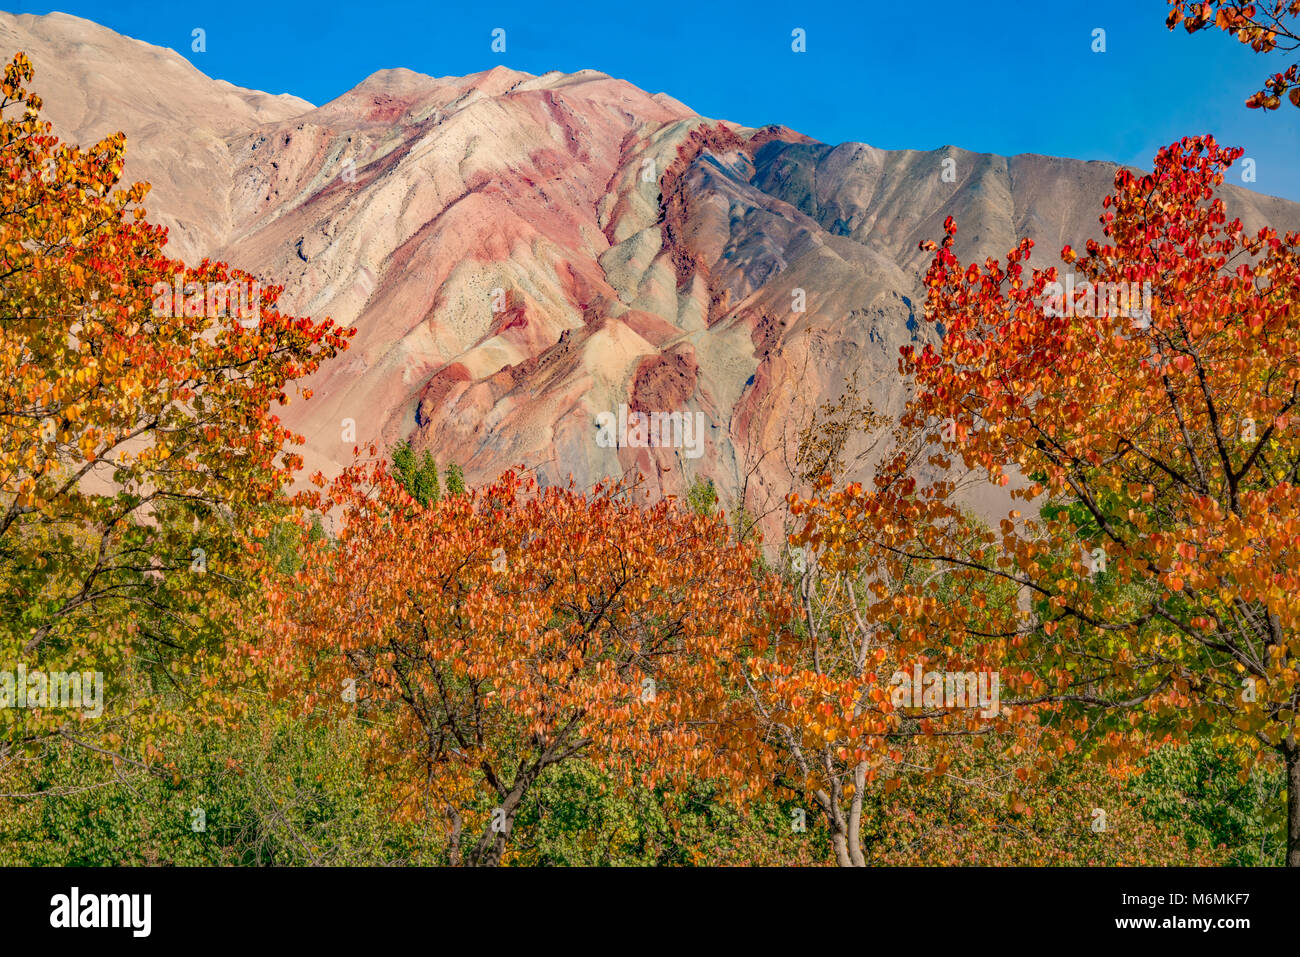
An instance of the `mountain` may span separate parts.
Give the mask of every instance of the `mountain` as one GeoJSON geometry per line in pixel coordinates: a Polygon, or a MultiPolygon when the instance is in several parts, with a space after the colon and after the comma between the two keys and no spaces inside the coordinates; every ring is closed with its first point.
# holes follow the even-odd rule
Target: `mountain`
{"type": "MultiPolygon", "coordinates": [[[[83,143],[118,129],[128,133],[129,176],[151,180],[150,216],[170,227],[175,255],[221,257],[285,286],[287,309],[357,326],[351,350],[313,377],[313,399],[290,403],[283,417],[307,438],[307,470],[337,471],[358,443],[411,441],[463,466],[471,483],[523,463],[552,483],[642,472],[651,494],[680,494],[694,476],[714,479],[728,504],[742,488],[751,511],[762,512],[789,489],[789,449],[799,426],[851,379],[883,412],[896,412],[906,395],[896,367],[899,346],[930,334],[918,314],[925,263],[917,242],[941,237],[946,215],[959,221],[957,254],[968,261],[1003,255],[1024,234],[1036,240],[1035,262],[1099,234],[1100,202],[1113,183],[1114,165],[1032,155],[1005,157],[957,149],[884,151],[859,143],[823,144],[779,125],[755,129],[701,117],[680,102],[592,70],[535,76],[500,67],[471,76],[434,78],[402,69],[380,71],[325,106],[241,89],[206,77],[179,56],[68,15],[0,15],[3,53],[28,52],[57,133],[83,143]],[[606,448],[605,428],[622,406],[645,412],[684,412],[704,426],[698,447],[606,448]]],[[[1248,224],[1300,229],[1300,205],[1227,186],[1230,207],[1248,224]]]]}
{"type": "Polygon", "coordinates": [[[127,181],[146,180],[153,186],[149,199],[150,219],[170,229],[169,252],[182,259],[196,260],[224,243],[233,228],[228,200],[236,167],[227,142],[262,124],[279,122],[313,109],[305,100],[250,91],[207,77],[176,52],[129,39],[89,21],[61,13],[17,16],[0,11],[0,48],[6,63],[20,49],[28,54],[36,71],[35,88],[44,101],[46,118],[55,122],[55,132],[66,141],[87,145],[119,130],[128,133],[127,181]]]}

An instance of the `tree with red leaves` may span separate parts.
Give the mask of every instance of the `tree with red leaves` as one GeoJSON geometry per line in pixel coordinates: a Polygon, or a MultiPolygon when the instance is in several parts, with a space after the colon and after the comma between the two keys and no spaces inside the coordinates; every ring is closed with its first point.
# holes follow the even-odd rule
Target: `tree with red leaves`
{"type": "Polygon", "coordinates": [[[1001,656],[1005,705],[1033,711],[1049,739],[1068,752],[1088,733],[1099,757],[1124,765],[1156,743],[1207,734],[1236,748],[1244,767],[1271,755],[1281,759],[1288,779],[1288,865],[1300,866],[1300,592],[1300,356],[1300,234],[1245,230],[1214,193],[1239,151],[1196,136],[1162,149],[1150,175],[1120,169],[1102,215],[1105,240],[1061,252],[1080,280],[1059,285],[1056,270],[1027,269],[1032,243],[1025,239],[1001,261],[964,265],[951,252],[957,225],[951,220],[926,276],[926,316],[944,330],[939,344],[904,349],[902,366],[917,390],[899,431],[899,445],[871,488],[854,486],[798,504],[810,522],[803,536],[851,553],[875,553],[886,571],[914,561],[946,569],[945,588],[982,589],[974,618],[968,603],[936,603],[932,591],[905,590],[878,613],[923,627],[941,647],[992,642],[1001,656]],[[962,475],[980,476],[1027,504],[990,529],[970,519],[957,494],[962,475]],[[917,464],[937,467],[943,478],[922,481],[917,464]]]}

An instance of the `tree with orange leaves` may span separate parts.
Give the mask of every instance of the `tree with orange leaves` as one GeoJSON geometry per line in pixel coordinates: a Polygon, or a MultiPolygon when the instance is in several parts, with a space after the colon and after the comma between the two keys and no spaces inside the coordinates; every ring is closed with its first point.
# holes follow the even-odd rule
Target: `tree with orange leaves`
{"type": "MultiPolygon", "coordinates": [[[[1258,53],[1293,52],[1300,49],[1300,26],[1295,21],[1300,14],[1300,0],[1169,0],[1171,8],[1166,25],[1172,30],[1181,24],[1189,34],[1213,27],[1229,34],[1258,53]]],[[[1264,87],[1246,99],[1246,105],[1253,109],[1277,110],[1285,96],[1294,107],[1300,108],[1300,66],[1294,63],[1285,70],[1277,72],[1266,80],[1264,87]]]]}
{"type": "Polygon", "coordinates": [[[145,184],[115,190],[124,167],[125,136],[118,134],[86,150],[60,142],[40,115],[41,99],[27,89],[33,67],[21,52],[5,69],[0,95],[0,696],[0,759],[38,749],[46,742],[73,742],[133,763],[152,764],[159,755],[158,739],[183,701],[223,709],[218,676],[248,667],[231,620],[257,581],[252,560],[299,458],[284,449],[295,439],[270,408],[289,401],[286,388],[345,346],[347,335],[331,324],[281,315],[274,306],[280,290],[221,263],[204,262],[194,270],[162,254],[166,231],[144,221],[145,184]],[[231,283],[244,290],[242,309],[228,314],[231,283]],[[66,693],[77,675],[77,694],[54,694],[50,675],[60,675],[66,693]],[[219,289],[225,309],[207,309],[212,289],[219,289]],[[86,684],[99,687],[98,701],[88,701],[86,684]]]}
{"type": "Polygon", "coordinates": [[[1300,500],[1297,403],[1300,399],[1300,236],[1263,228],[1249,234],[1214,192],[1239,152],[1198,136],[1163,148],[1150,175],[1121,170],[1103,206],[1104,242],[1088,241],[1084,257],[1063,249],[1074,275],[1025,268],[1033,243],[1024,239],[1002,262],[962,265],[952,253],[953,220],[926,276],[926,316],[944,329],[940,345],[905,349],[901,366],[916,382],[916,397],[901,425],[899,450],[870,490],[847,488],[817,505],[813,531],[846,548],[947,567],[953,581],[1000,582],[1010,590],[972,621],[966,607],[938,608],[913,595],[891,609],[908,620],[923,606],[930,626],[957,642],[983,636],[1006,644],[1003,689],[1012,709],[1032,708],[1055,747],[1071,751],[1085,731],[1097,741],[1096,755],[1124,764],[1155,742],[1206,734],[1237,747],[1245,764],[1268,754],[1280,756],[1288,778],[1288,865],[1300,866],[1300,500]],[[1029,507],[1010,511],[996,529],[982,529],[960,509],[955,476],[964,470],[1002,487],[1029,507]],[[923,482],[914,468],[921,460],[947,476],[923,482]]]}
{"type": "MultiPolygon", "coordinates": [[[[923,610],[938,598],[947,603],[985,604],[985,591],[999,583],[980,582],[964,588],[933,587],[946,570],[931,563],[862,550],[838,535],[855,517],[853,505],[863,493],[856,483],[840,494],[830,492],[836,478],[861,469],[877,445],[854,451],[855,432],[873,433],[885,422],[850,382],[838,401],[824,404],[800,433],[792,478],[812,484],[817,494],[807,500],[790,496],[791,517],[798,524],[784,559],[797,613],[792,627],[776,634],[768,652],[748,662],[749,687],[765,741],[779,756],[775,784],[806,802],[799,825],[812,813],[823,819],[836,865],[865,866],[883,853],[870,836],[872,807],[906,783],[936,787],[949,772],[955,743],[966,751],[996,753],[994,731],[1015,730],[1026,736],[1032,725],[1002,714],[995,685],[1001,649],[995,641],[951,642],[925,624],[923,610]],[[911,618],[905,620],[895,609],[910,601],[911,618]],[[952,679],[952,701],[937,685],[952,679]],[[955,705],[958,675],[961,682],[961,707],[955,705]]],[[[996,773],[1002,781],[1011,777],[1004,765],[996,773]]]]}
{"type": "MultiPolygon", "coordinates": [[[[806,519],[792,550],[798,618],[793,629],[776,635],[770,652],[748,662],[749,685],[765,740],[779,756],[775,784],[809,802],[807,809],[823,818],[837,866],[865,866],[881,854],[866,835],[872,788],[888,796],[905,783],[931,786],[948,775],[956,743],[971,753],[999,754],[1010,748],[1017,729],[1025,741],[1033,726],[1002,711],[998,684],[999,645],[995,642],[950,640],[924,626],[925,610],[919,601],[909,622],[895,613],[898,604],[925,589],[933,573],[921,561],[884,562],[833,541],[819,523],[841,524],[833,502],[816,500],[796,505],[796,513],[806,519]]],[[[939,593],[945,601],[981,601],[978,582],[973,589],[939,593]]],[[[998,779],[1010,778],[1007,764],[997,768],[998,779]]]]}
{"type": "Polygon", "coordinates": [[[420,505],[380,466],[353,465],[331,485],[321,504],[342,514],[338,542],[322,542],[308,554],[296,586],[272,593],[270,626],[292,679],[282,688],[312,708],[348,713],[373,723],[376,770],[391,777],[405,794],[405,811],[447,821],[449,860],[472,865],[497,865],[506,853],[517,812],[549,768],[580,757],[618,782],[652,784],[686,773],[730,780],[737,798],[755,779],[757,753],[740,690],[742,660],[765,643],[767,620],[781,617],[781,595],[753,573],[754,548],[731,542],[723,519],[687,513],[670,500],[647,506],[632,501],[630,490],[599,485],[590,495],[554,487],[539,490],[533,481],[509,472],[487,487],[420,505]]]}

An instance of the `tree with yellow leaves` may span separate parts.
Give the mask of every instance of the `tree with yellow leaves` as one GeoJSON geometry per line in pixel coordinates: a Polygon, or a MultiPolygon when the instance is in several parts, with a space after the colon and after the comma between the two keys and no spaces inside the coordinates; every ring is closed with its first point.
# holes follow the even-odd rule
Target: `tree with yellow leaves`
{"type": "Polygon", "coordinates": [[[144,183],[116,190],[124,163],[125,137],[119,133],[86,150],[60,142],[40,115],[41,99],[26,88],[34,72],[21,52],[5,69],[0,99],[0,696],[0,758],[35,752],[46,742],[74,743],[146,766],[159,757],[158,738],[178,704],[224,706],[219,686],[252,667],[233,620],[256,584],[255,564],[269,513],[286,502],[284,488],[299,461],[285,449],[295,440],[271,409],[290,400],[286,388],[345,346],[347,335],[331,324],[281,315],[275,305],[280,290],[221,263],[205,261],[193,270],[163,254],[166,231],[144,221],[144,183]],[[233,315],[228,302],[232,283],[244,291],[233,315]]]}

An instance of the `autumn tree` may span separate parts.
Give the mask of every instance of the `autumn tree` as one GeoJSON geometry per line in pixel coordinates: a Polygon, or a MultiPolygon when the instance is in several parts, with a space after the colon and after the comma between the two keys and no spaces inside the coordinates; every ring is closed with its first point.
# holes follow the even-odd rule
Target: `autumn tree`
{"type": "MultiPolygon", "coordinates": [[[[1017,754],[1025,753],[1033,723],[1002,710],[996,682],[1004,643],[933,630],[924,624],[941,602],[969,607],[971,622],[979,619],[984,599],[980,587],[998,589],[1000,583],[969,583],[921,596],[943,568],[921,560],[882,561],[878,553],[860,551],[831,540],[821,523],[842,524],[835,502],[799,502],[795,513],[807,521],[793,539],[789,565],[798,615],[793,628],[776,636],[769,653],[749,661],[749,686],[767,743],[780,755],[775,785],[806,800],[807,812],[823,818],[838,866],[864,866],[879,857],[864,810],[872,805],[871,791],[888,796],[901,786],[924,789],[939,784],[949,773],[953,755],[947,745],[966,738],[970,747],[1000,754],[1019,742],[1017,754]]],[[[1014,785],[1014,762],[997,767],[990,777],[1014,785]]]]}
{"type": "MultiPolygon", "coordinates": [[[[1300,0],[1169,0],[1171,9],[1166,22],[1170,30],[1182,25],[1189,34],[1216,27],[1259,53],[1293,53],[1300,49],[1300,0]]],[[[1277,110],[1285,97],[1295,107],[1300,108],[1300,65],[1294,63],[1266,79],[1264,86],[1245,101],[1251,109],[1277,110]]]]}
{"type": "Polygon", "coordinates": [[[885,857],[898,835],[871,818],[871,808],[908,801],[894,793],[904,787],[913,795],[956,784],[1012,801],[1036,756],[1036,721],[1031,709],[1003,707],[999,682],[1009,643],[983,622],[1007,600],[1007,584],[953,573],[940,563],[907,554],[917,544],[905,522],[881,527],[870,549],[851,533],[857,522],[873,520],[856,511],[864,492],[857,482],[835,492],[826,473],[808,498],[792,495],[791,513],[799,523],[786,562],[798,613],[792,629],[777,635],[768,654],[750,661],[750,688],[762,727],[780,758],[775,785],[806,799],[825,824],[836,864],[861,867],[885,857]],[[945,628],[949,616],[962,614],[970,631],[945,628]],[[952,767],[958,752],[979,772],[952,767]]]}
{"type": "Polygon", "coordinates": [[[52,742],[75,742],[132,762],[153,762],[169,703],[220,706],[218,684],[251,666],[232,628],[255,577],[253,563],[269,521],[285,502],[283,488],[300,461],[285,448],[295,440],[271,409],[290,401],[288,388],[345,345],[346,336],[332,325],[283,315],[275,309],[279,290],[225,264],[206,261],[192,269],[163,255],[166,231],[144,220],[144,183],[118,190],[126,139],[119,133],[86,150],[60,142],[40,115],[41,99],[26,88],[34,70],[21,52],[5,69],[0,104],[0,672],[103,674],[106,684],[102,715],[50,700],[32,683],[26,708],[0,708],[0,759],[52,742]],[[214,288],[226,299],[233,283],[244,292],[238,310],[215,309],[214,288]]]}
{"type": "Polygon", "coordinates": [[[552,767],[579,758],[617,785],[649,785],[686,773],[726,781],[737,797],[754,778],[755,747],[739,691],[743,658],[765,642],[768,617],[780,617],[780,595],[753,575],[753,548],[730,541],[723,518],[690,513],[667,501],[643,506],[617,487],[599,486],[589,495],[558,487],[539,489],[532,480],[509,472],[490,485],[420,507],[384,468],[357,464],[332,483],[321,504],[341,514],[339,541],[312,550],[295,586],[272,594],[272,624],[286,666],[302,677],[282,689],[311,708],[354,714],[373,724],[376,772],[400,783],[407,812],[446,821],[450,860],[473,865],[500,864],[522,804],[552,767]]]}
{"type": "MultiPolygon", "coordinates": [[[[887,424],[851,380],[839,397],[816,408],[799,431],[791,478],[805,493],[789,496],[791,535],[782,562],[797,611],[792,627],[776,636],[767,654],[750,661],[749,686],[765,738],[779,756],[775,785],[805,802],[802,823],[810,827],[813,814],[825,824],[835,862],[841,866],[866,866],[895,854],[899,837],[879,808],[922,805],[926,793],[969,791],[988,805],[995,794],[1013,817],[1027,803],[1022,791],[1034,762],[1051,758],[1037,750],[1037,729],[1032,709],[1003,709],[997,680],[1010,645],[992,629],[979,627],[1016,593],[1005,583],[956,574],[943,564],[909,555],[919,528],[905,521],[886,521],[883,512],[864,516],[858,507],[867,496],[858,482],[835,488],[889,448],[887,424]],[[862,521],[874,521],[877,535],[869,549],[849,533],[862,521]],[[970,632],[943,627],[954,613],[964,616],[970,632]]],[[[936,843],[931,842],[926,855],[947,860],[936,843]]],[[[915,442],[905,457],[918,455],[915,442]]]]}
{"type": "Polygon", "coordinates": [[[1300,329],[1300,236],[1264,228],[1248,233],[1214,193],[1238,151],[1197,136],[1161,149],[1151,175],[1119,170],[1102,218],[1105,239],[1061,254],[1076,274],[1062,285],[1055,269],[1027,271],[1032,242],[1023,239],[1004,262],[964,265],[952,254],[953,220],[926,276],[928,320],[943,324],[940,344],[903,350],[902,367],[915,381],[916,396],[901,426],[946,476],[923,483],[908,473],[903,453],[883,467],[873,488],[837,492],[837,522],[823,529],[851,549],[877,551],[950,569],[949,578],[1002,584],[1014,591],[973,622],[964,606],[928,618],[951,641],[988,636],[1009,646],[1002,693],[1010,708],[1053,709],[1041,724],[1065,752],[1086,732],[1096,741],[1098,758],[1129,763],[1151,744],[1207,734],[1238,749],[1245,773],[1260,754],[1280,756],[1288,777],[1288,864],[1300,866],[1300,746],[1297,736],[1300,492],[1296,407],[1300,372],[1295,345],[1300,329]],[[967,520],[954,492],[962,474],[978,475],[1026,505],[983,532],[967,520]]]}

